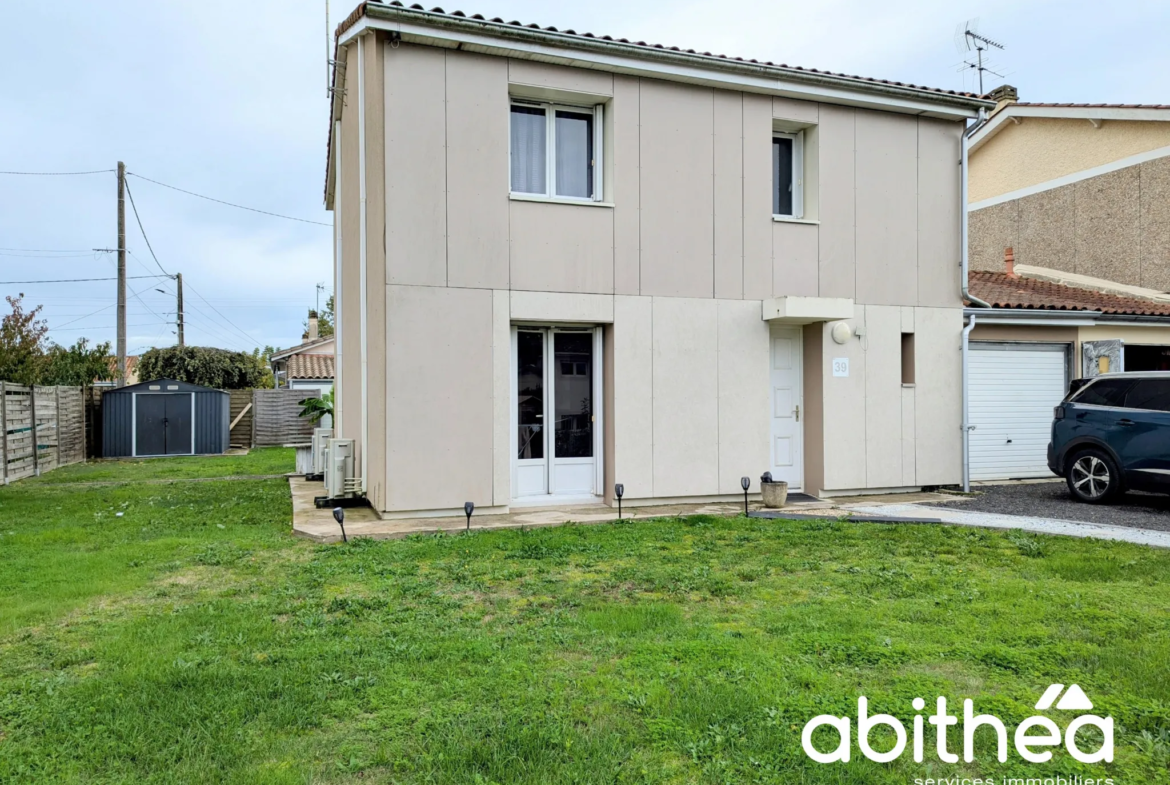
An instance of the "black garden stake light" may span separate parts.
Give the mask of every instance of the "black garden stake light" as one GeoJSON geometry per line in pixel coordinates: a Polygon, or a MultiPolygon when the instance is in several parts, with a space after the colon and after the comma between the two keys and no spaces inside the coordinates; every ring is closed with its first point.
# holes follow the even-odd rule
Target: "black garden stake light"
{"type": "Polygon", "coordinates": [[[618,502],[619,520],[623,519],[622,518],[621,501],[624,494],[624,484],[619,483],[615,485],[614,491],[618,502]]]}
{"type": "Polygon", "coordinates": [[[745,517],[749,514],[748,501],[748,492],[750,485],[750,478],[746,476],[741,478],[741,486],[744,491],[745,517]]]}
{"type": "Polygon", "coordinates": [[[341,528],[343,542],[347,542],[347,538],[344,527],[344,519],[345,515],[343,507],[338,506],[333,509],[333,516],[341,528]]]}
{"type": "Polygon", "coordinates": [[[466,515],[467,519],[467,530],[469,533],[470,527],[470,520],[475,506],[473,502],[469,501],[464,503],[464,511],[466,515]]]}

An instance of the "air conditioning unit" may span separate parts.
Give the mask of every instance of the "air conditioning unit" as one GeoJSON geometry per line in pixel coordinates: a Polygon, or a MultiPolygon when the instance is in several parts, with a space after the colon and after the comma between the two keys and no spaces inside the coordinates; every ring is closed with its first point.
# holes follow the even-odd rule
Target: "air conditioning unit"
{"type": "Polygon", "coordinates": [[[354,440],[329,438],[328,443],[324,478],[326,495],[331,498],[342,498],[355,495],[360,491],[360,479],[355,477],[354,440]]]}
{"type": "Polygon", "coordinates": [[[323,479],[326,463],[326,457],[328,442],[334,432],[329,428],[314,428],[312,436],[312,443],[311,474],[318,479],[323,479]]]}

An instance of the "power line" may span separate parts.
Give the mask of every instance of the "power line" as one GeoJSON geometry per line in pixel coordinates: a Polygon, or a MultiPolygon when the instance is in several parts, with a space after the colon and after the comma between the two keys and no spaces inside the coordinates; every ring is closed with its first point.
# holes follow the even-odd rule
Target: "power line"
{"type": "Polygon", "coordinates": [[[0,256],[12,258],[29,258],[50,260],[57,259],[91,258],[95,256],[94,252],[75,254],[59,254],[17,253],[0,252],[0,256]]]}
{"type": "Polygon", "coordinates": [[[31,253],[75,253],[92,252],[94,249],[38,249],[12,248],[0,247],[0,251],[31,253]]]}
{"type": "Polygon", "coordinates": [[[128,196],[137,222],[143,237],[155,263],[164,274],[170,276],[158,261],[156,256],[146,235],[133,198],[128,182],[125,183],[126,191],[128,196]]]}
{"type": "MultiPolygon", "coordinates": [[[[0,281],[0,285],[40,284],[45,283],[64,283],[83,282],[106,281],[117,280],[117,277],[103,277],[101,278],[52,279],[42,280],[16,281],[0,281]]],[[[148,276],[128,276],[128,279],[155,278],[168,277],[169,276],[150,275],[148,276]]]]}
{"type": "Polygon", "coordinates": [[[253,212],[294,221],[316,225],[333,227],[331,223],[321,222],[285,215],[236,204],[163,183],[131,172],[127,174],[167,188],[200,198],[221,204],[253,212]]]}
{"type": "Polygon", "coordinates": [[[101,170],[78,171],[66,172],[36,172],[14,171],[0,171],[0,175],[37,176],[61,176],[84,175],[115,172],[115,169],[105,169],[101,170]]]}
{"type": "Polygon", "coordinates": [[[196,290],[188,283],[187,287],[201,300],[205,303],[229,325],[234,328],[237,332],[249,341],[258,346],[259,342],[257,341],[228,319],[225,315],[220,312],[196,290]]]}

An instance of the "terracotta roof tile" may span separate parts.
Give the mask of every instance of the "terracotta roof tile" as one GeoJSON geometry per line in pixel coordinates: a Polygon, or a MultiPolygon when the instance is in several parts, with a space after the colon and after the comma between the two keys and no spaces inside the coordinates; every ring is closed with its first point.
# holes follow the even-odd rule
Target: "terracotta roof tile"
{"type": "Polygon", "coordinates": [[[334,379],[334,356],[330,354],[297,354],[288,358],[287,365],[287,379],[334,379]]]}
{"type": "Polygon", "coordinates": [[[1077,288],[1040,280],[992,272],[972,271],[969,275],[969,289],[973,295],[997,308],[1010,308],[1077,311],[1097,311],[1107,314],[1151,316],[1170,316],[1170,305],[1138,298],[1117,296],[1087,289],[1077,288]]]}
{"type": "Polygon", "coordinates": [[[1029,102],[1013,102],[1009,106],[1053,108],[1089,108],[1112,109],[1170,109],[1170,105],[1158,104],[1115,104],[1093,103],[1051,103],[1029,102]]]}

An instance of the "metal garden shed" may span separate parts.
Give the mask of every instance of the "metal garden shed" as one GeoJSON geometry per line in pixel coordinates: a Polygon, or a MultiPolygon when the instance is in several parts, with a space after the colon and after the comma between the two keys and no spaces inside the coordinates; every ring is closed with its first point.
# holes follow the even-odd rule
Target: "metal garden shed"
{"type": "Polygon", "coordinates": [[[102,397],[103,457],[138,457],[176,455],[219,454],[229,447],[229,422],[230,398],[228,392],[170,379],[158,379],[104,392],[102,397]]]}

